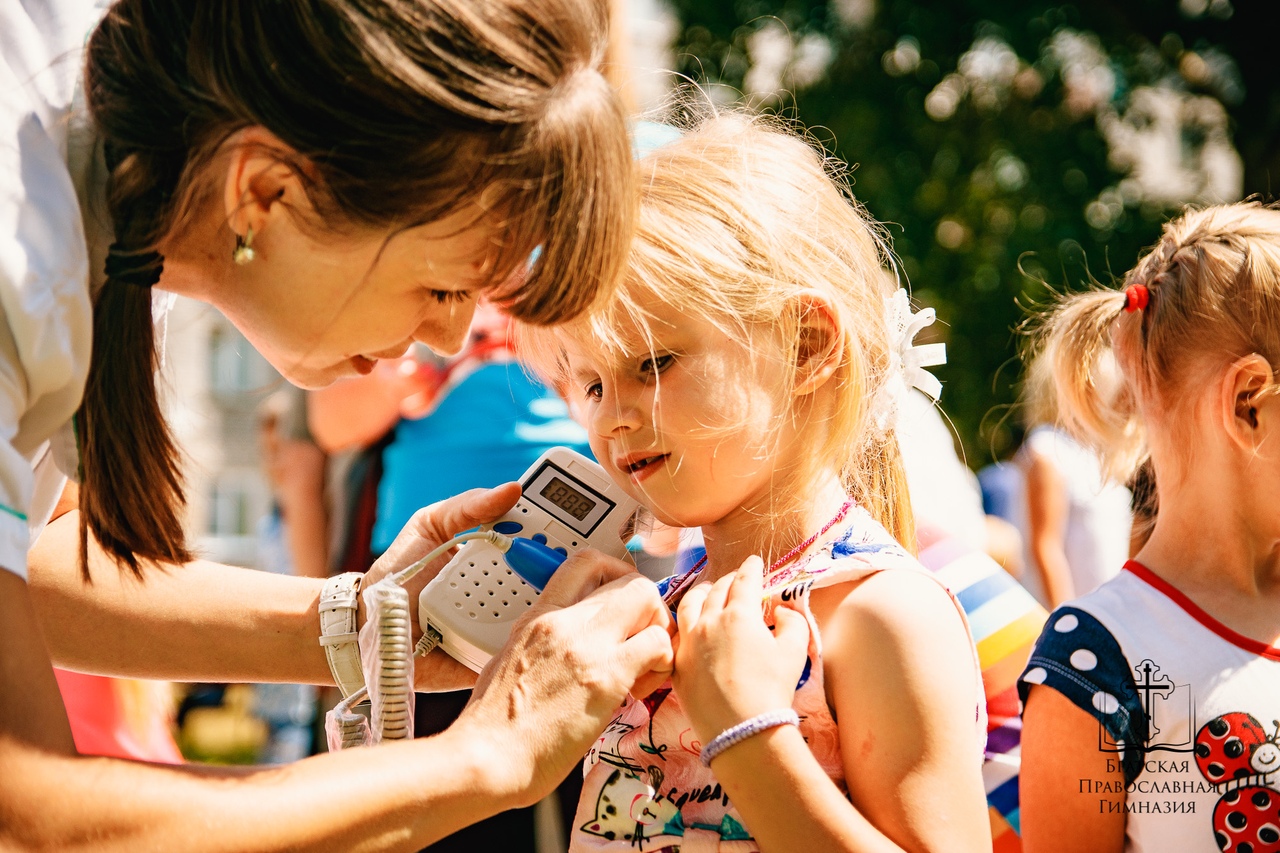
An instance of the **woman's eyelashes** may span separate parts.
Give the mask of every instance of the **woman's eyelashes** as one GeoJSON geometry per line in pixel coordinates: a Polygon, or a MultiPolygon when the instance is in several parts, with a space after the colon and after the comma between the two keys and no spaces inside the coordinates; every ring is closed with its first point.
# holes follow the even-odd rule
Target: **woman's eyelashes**
{"type": "Polygon", "coordinates": [[[466,290],[448,290],[432,289],[427,292],[435,299],[438,304],[455,303],[461,303],[470,299],[471,295],[470,291],[466,290]]]}

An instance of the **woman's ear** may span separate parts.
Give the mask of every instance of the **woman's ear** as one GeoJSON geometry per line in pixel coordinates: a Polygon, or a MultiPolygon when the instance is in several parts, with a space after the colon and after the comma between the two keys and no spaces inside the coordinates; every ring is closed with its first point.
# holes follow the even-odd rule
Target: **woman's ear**
{"type": "Polygon", "coordinates": [[[251,228],[254,235],[263,235],[277,220],[299,211],[310,211],[311,207],[302,178],[297,171],[298,154],[291,147],[263,127],[251,126],[235,133],[227,143],[228,155],[224,191],[224,204],[228,225],[235,234],[244,237],[251,228]]]}
{"type": "Polygon", "coordinates": [[[829,381],[838,369],[843,357],[843,345],[844,331],[839,317],[830,300],[822,294],[812,292],[802,294],[797,298],[798,326],[796,346],[796,371],[795,392],[799,395],[814,393],[829,381]]]}
{"type": "Polygon", "coordinates": [[[1270,363],[1259,354],[1253,353],[1232,363],[1223,376],[1221,388],[1221,406],[1222,420],[1232,443],[1243,449],[1255,451],[1265,443],[1270,433],[1280,428],[1280,410],[1277,406],[1277,395],[1267,392],[1274,386],[1275,378],[1270,363]]]}

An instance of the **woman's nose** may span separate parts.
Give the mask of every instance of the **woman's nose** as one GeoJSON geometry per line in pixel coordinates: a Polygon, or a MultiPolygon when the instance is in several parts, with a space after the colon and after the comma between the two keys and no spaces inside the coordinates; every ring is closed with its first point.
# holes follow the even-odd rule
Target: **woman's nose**
{"type": "Polygon", "coordinates": [[[450,356],[458,353],[466,342],[477,303],[473,298],[464,302],[454,302],[439,306],[440,310],[432,315],[417,331],[414,336],[415,340],[426,345],[439,355],[450,356]]]}

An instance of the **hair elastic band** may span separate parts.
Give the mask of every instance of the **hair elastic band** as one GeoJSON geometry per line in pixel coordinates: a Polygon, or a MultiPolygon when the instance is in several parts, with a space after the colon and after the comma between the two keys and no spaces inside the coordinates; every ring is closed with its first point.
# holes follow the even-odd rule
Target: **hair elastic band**
{"type": "Polygon", "coordinates": [[[700,760],[704,765],[709,767],[712,761],[726,750],[740,742],[764,731],[783,725],[794,725],[798,727],[800,723],[799,715],[792,709],[763,713],[724,730],[701,749],[700,760]]]}
{"type": "Polygon", "coordinates": [[[109,280],[121,282],[143,288],[150,288],[160,280],[163,267],[164,257],[157,252],[153,251],[142,252],[125,249],[118,241],[109,248],[105,264],[105,274],[109,280]]]}
{"type": "Polygon", "coordinates": [[[1125,294],[1126,298],[1124,306],[1124,311],[1130,313],[1143,310],[1148,306],[1150,297],[1148,288],[1142,284],[1135,284],[1128,286],[1125,290],[1125,294]]]}

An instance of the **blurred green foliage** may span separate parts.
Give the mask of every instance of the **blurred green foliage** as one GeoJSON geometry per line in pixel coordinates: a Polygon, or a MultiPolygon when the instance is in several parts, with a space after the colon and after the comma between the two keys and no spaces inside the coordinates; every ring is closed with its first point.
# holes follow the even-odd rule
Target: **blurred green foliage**
{"type": "MultiPolygon", "coordinates": [[[[1139,87],[1159,87],[1185,98],[1212,99],[1231,117],[1224,125],[1243,157],[1243,193],[1269,193],[1280,109],[1267,56],[1264,2],[1216,0],[1090,0],[1067,5],[1039,2],[892,0],[673,0],[682,28],[677,46],[678,70],[720,101],[741,99],[797,117],[834,154],[853,165],[853,192],[889,230],[917,301],[937,307],[950,364],[936,372],[944,382],[943,408],[953,418],[970,464],[976,468],[1005,452],[1018,438],[1017,414],[1010,414],[1021,372],[1017,328],[1034,306],[1044,305],[1055,293],[1122,276],[1181,202],[1195,201],[1195,188],[1162,194],[1162,177],[1148,175],[1146,192],[1110,150],[1104,124],[1123,117],[1139,87]],[[760,89],[758,77],[778,51],[778,33],[785,35],[782,60],[773,61],[780,98],[760,89]]],[[[1175,139],[1182,165],[1195,172],[1206,143],[1206,128],[1185,117],[1175,139]]]]}

